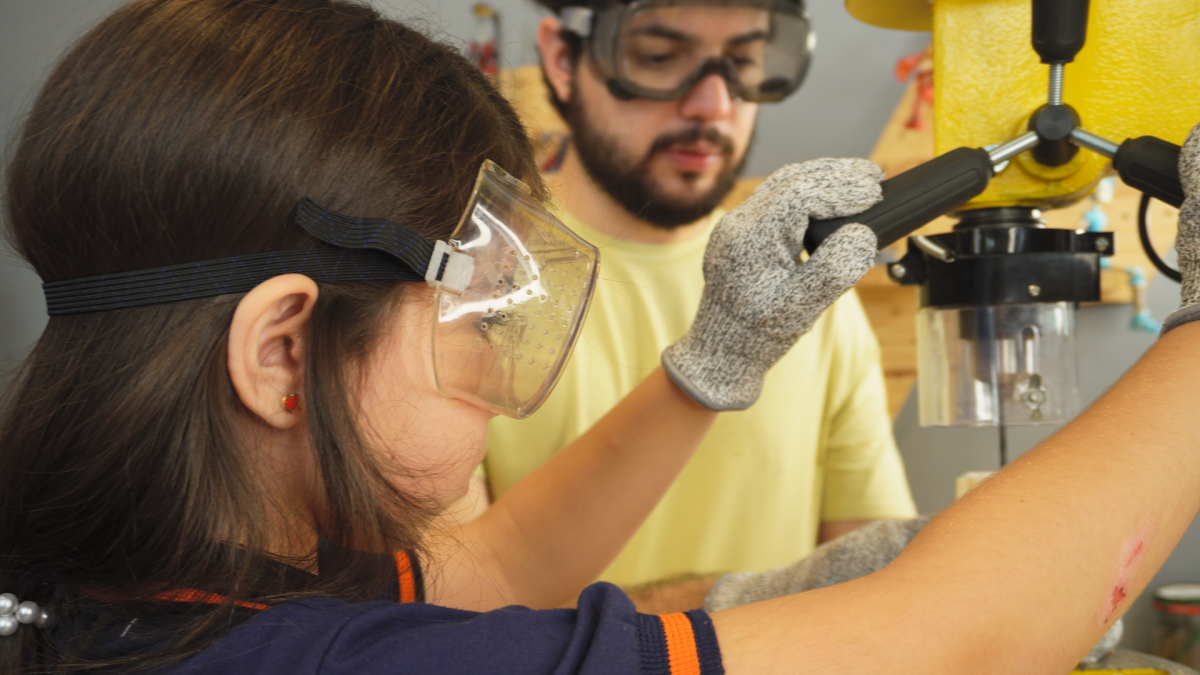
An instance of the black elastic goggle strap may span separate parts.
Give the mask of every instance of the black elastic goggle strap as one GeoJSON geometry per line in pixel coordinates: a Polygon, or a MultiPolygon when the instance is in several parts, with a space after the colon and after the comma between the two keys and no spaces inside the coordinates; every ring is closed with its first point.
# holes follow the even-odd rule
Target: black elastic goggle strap
{"type": "Polygon", "coordinates": [[[352,218],[321,208],[305,197],[296,206],[295,221],[311,235],[325,242],[344,249],[372,249],[383,252],[403,262],[412,270],[420,273],[422,281],[434,252],[434,244],[415,231],[397,222],[385,219],[352,218]]]}
{"type": "Polygon", "coordinates": [[[434,247],[417,232],[395,222],[382,219],[354,219],[322,209],[305,198],[297,207],[294,218],[308,233],[334,246],[251,254],[143,270],[43,283],[49,316],[84,313],[166,303],[249,291],[269,278],[290,273],[302,274],[318,281],[388,280],[393,281],[423,281],[434,247]]]}

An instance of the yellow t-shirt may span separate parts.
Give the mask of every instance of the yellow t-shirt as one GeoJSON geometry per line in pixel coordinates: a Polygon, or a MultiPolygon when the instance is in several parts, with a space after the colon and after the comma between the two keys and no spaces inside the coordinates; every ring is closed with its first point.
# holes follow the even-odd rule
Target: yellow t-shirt
{"type": "MultiPolygon", "coordinates": [[[[767,375],[760,399],[749,410],[722,413],[687,466],[601,580],[629,586],[682,574],[769,569],[796,561],[814,549],[820,521],[913,517],[915,508],[891,431],[877,343],[857,297],[852,292],[834,304],[767,375]]],[[[599,281],[581,336],[556,388],[542,408],[525,421],[496,417],[489,426],[486,471],[493,499],[502,495],[519,480],[587,430],[660,364],[660,353],[690,328],[704,285],[701,265],[709,233],[676,245],[623,242],[590,229],[568,214],[562,214],[564,223],[601,250],[599,281]]]]}

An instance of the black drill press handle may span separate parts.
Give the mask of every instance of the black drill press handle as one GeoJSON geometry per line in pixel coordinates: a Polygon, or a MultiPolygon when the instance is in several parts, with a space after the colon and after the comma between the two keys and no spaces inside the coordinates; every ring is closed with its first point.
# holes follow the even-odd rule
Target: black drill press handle
{"type": "Polygon", "coordinates": [[[1033,0],[1032,23],[1032,45],[1044,64],[1063,64],[1070,63],[1085,44],[1088,12],[1088,0],[1033,0]]]}
{"type": "Polygon", "coordinates": [[[959,148],[882,182],[883,200],[858,215],[828,220],[810,222],[805,238],[805,248],[811,254],[822,241],[842,226],[849,223],[861,223],[876,232],[879,248],[883,248],[916,230],[931,221],[956,209],[984,191],[994,173],[993,163],[986,150],[972,148],[959,148]]]}
{"type": "Polygon", "coordinates": [[[1113,157],[1113,166],[1124,183],[1158,200],[1179,208],[1185,197],[1178,170],[1181,147],[1150,135],[1127,140],[1121,144],[1113,157]]]}

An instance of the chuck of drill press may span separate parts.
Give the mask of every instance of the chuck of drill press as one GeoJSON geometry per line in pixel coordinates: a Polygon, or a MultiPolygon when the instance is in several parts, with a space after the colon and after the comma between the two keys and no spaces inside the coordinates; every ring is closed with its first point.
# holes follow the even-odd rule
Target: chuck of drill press
{"type": "Polygon", "coordinates": [[[1071,161],[1079,150],[1071,140],[1071,131],[1080,126],[1080,117],[1073,108],[1063,103],[1063,80],[1064,66],[1072,61],[1085,44],[1088,9],[1088,0],[1033,0],[1032,43],[1042,62],[1050,66],[1048,102],[1034,113],[1027,128],[1038,133],[1039,142],[1031,152],[1035,160],[1046,166],[1062,166],[1071,161]]]}

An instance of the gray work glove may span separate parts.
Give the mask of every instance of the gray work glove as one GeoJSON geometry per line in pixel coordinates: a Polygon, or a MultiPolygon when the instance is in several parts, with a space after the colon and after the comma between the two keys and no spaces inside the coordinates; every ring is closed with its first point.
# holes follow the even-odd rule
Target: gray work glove
{"type": "Polygon", "coordinates": [[[1181,152],[1179,168],[1181,180],[1186,198],[1179,212],[1178,233],[1176,244],[1179,268],[1182,274],[1181,305],[1200,304],[1200,124],[1190,132],[1181,152]]]}
{"type": "Polygon", "coordinates": [[[809,218],[827,219],[858,214],[880,200],[882,169],[864,159],[822,159],[787,166],[775,172],[744,202],[718,221],[706,250],[704,262],[705,287],[696,318],[688,334],[663,352],[662,363],[671,379],[702,406],[715,411],[746,409],[758,399],[766,372],[812,326],[822,312],[850,288],[872,267],[878,240],[870,229],[858,223],[844,226],[825,240],[806,263],[798,263],[809,218]]]}
{"type": "Polygon", "coordinates": [[[1180,158],[1179,169],[1185,200],[1180,209],[1178,220],[1178,234],[1175,245],[1181,277],[1181,308],[1166,319],[1162,330],[1164,334],[1173,328],[1200,318],[1200,124],[1191,131],[1183,146],[1180,158]]]}
{"type": "Polygon", "coordinates": [[[709,612],[721,611],[742,605],[833,585],[857,578],[881,569],[894,559],[928,521],[928,516],[910,520],[887,520],[875,521],[820,546],[808,557],[792,565],[760,573],[750,572],[727,574],[719,578],[706,597],[703,609],[709,612]]]}

